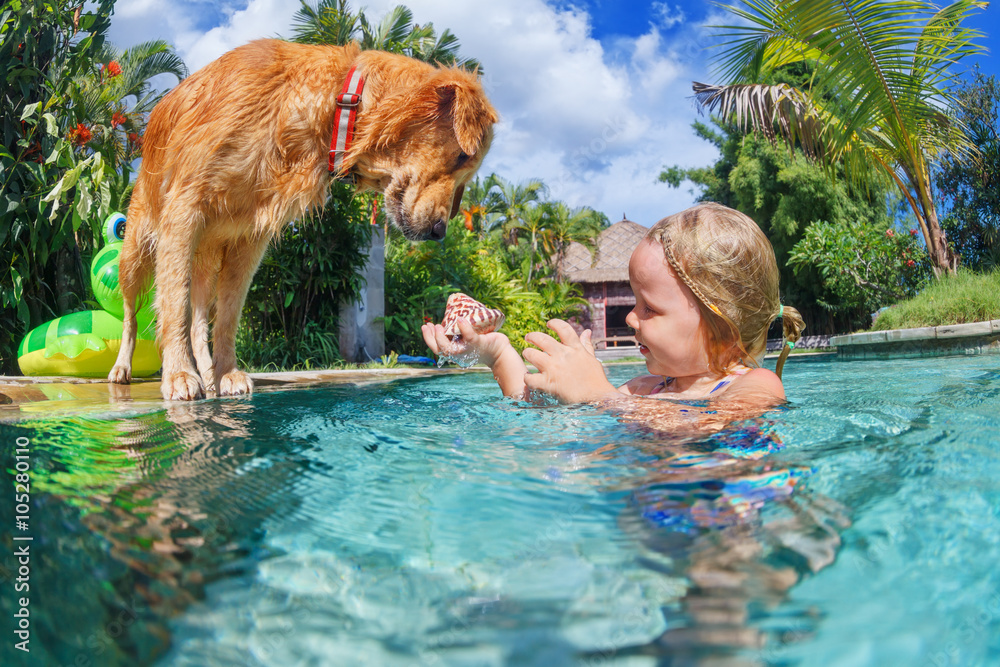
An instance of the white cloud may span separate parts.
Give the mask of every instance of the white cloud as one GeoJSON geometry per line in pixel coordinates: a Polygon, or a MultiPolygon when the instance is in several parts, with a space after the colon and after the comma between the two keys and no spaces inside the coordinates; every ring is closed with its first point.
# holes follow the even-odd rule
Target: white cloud
{"type": "Polygon", "coordinates": [[[290,35],[291,20],[299,7],[298,3],[287,0],[251,0],[245,9],[232,12],[227,22],[206,32],[185,47],[185,59],[189,67],[193,71],[207,64],[229,50],[255,39],[290,35]]]}
{"type": "Polygon", "coordinates": [[[668,29],[683,23],[686,19],[685,13],[680,6],[676,5],[672,8],[666,2],[652,2],[652,8],[661,26],[668,29]]]}
{"type": "MultiPolygon", "coordinates": [[[[493,146],[482,168],[483,176],[493,171],[513,181],[539,177],[549,185],[551,196],[574,206],[587,205],[605,212],[613,222],[625,214],[631,219],[647,225],[694,202],[692,194],[655,182],[663,165],[704,166],[715,160],[716,149],[694,135],[689,126],[695,117],[689,82],[706,79],[702,36],[698,27],[683,23],[683,15],[658,2],[659,23],[637,39],[619,39],[613,44],[603,44],[591,36],[590,16],[577,9],[558,9],[538,0],[500,0],[490,4],[453,0],[408,0],[417,23],[433,22],[438,32],[448,28],[460,39],[463,53],[481,60],[485,71],[484,85],[502,117],[493,146]],[[660,32],[673,27],[668,38],[660,32]]],[[[259,37],[291,34],[291,20],[299,4],[285,0],[250,0],[244,8],[218,10],[220,25],[203,27],[205,5],[173,0],[119,0],[112,28],[112,40],[119,47],[157,37],[172,41],[192,71],[233,47],[259,37]]],[[[364,4],[368,17],[378,19],[400,0],[369,0],[364,4]]]]}

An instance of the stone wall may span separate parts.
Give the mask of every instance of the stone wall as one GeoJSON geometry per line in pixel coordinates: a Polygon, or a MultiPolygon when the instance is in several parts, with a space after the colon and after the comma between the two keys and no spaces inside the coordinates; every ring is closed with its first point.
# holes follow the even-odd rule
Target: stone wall
{"type": "Polygon", "coordinates": [[[1000,354],[1000,320],[973,323],[883,331],[877,331],[833,337],[832,342],[837,348],[838,358],[851,360],[859,359],[913,358],[920,357],[956,355],[1000,354]]]}

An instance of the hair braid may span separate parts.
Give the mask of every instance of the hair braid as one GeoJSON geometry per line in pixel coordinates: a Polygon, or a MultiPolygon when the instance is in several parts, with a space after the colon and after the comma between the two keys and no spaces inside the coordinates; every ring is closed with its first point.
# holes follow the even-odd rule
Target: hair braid
{"type": "Polygon", "coordinates": [[[672,246],[668,243],[663,244],[665,257],[671,266],[685,284],[703,304],[715,313],[722,316],[721,312],[702,291],[698,286],[691,278],[683,267],[677,260],[674,254],[672,246]]]}
{"type": "MultiPolygon", "coordinates": [[[[769,327],[780,311],[779,276],[772,246],[758,225],[743,213],[717,203],[702,203],[661,220],[649,230],[646,237],[662,246],[665,260],[681,282],[689,288],[701,306],[710,368],[715,372],[724,373],[732,364],[740,362],[758,367],[766,351],[766,338],[769,327]]],[[[805,326],[797,312],[786,307],[787,313],[783,319],[786,340],[796,341],[805,326]]]]}

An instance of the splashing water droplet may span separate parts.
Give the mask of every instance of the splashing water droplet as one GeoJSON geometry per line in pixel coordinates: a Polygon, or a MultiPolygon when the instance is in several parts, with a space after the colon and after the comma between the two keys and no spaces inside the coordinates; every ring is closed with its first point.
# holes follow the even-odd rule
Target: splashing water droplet
{"type": "Polygon", "coordinates": [[[480,354],[476,351],[468,351],[456,354],[444,354],[439,357],[438,364],[439,368],[444,362],[450,362],[455,364],[462,368],[468,368],[480,362],[480,354]]]}

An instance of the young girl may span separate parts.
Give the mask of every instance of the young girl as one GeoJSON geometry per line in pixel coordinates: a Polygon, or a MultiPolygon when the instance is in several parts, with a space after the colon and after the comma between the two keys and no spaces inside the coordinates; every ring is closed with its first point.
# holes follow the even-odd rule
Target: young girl
{"type": "Polygon", "coordinates": [[[663,399],[739,401],[742,406],[769,407],[785,399],[780,374],[791,345],[800,338],[804,324],[797,310],[779,304],[778,269],[771,244],[756,223],[742,213],[718,204],[705,203],[668,217],[655,224],[630,257],[629,277],[637,303],[625,320],[632,328],[650,374],[634,378],[617,389],[609,383],[595,354],[589,329],[579,337],[567,322],[553,319],[547,324],[561,339],[537,331],[526,335],[526,341],[538,347],[525,349],[522,357],[540,371],[532,374],[503,333],[477,334],[466,320],[459,323],[462,339],[453,343],[440,325],[425,324],[421,332],[432,352],[451,356],[474,353],[491,368],[505,396],[524,398],[526,389],[544,392],[566,403],[603,401],[629,395],[663,399]],[[769,324],[780,316],[787,345],[782,351],[775,373],[761,367],[769,324]]]}

